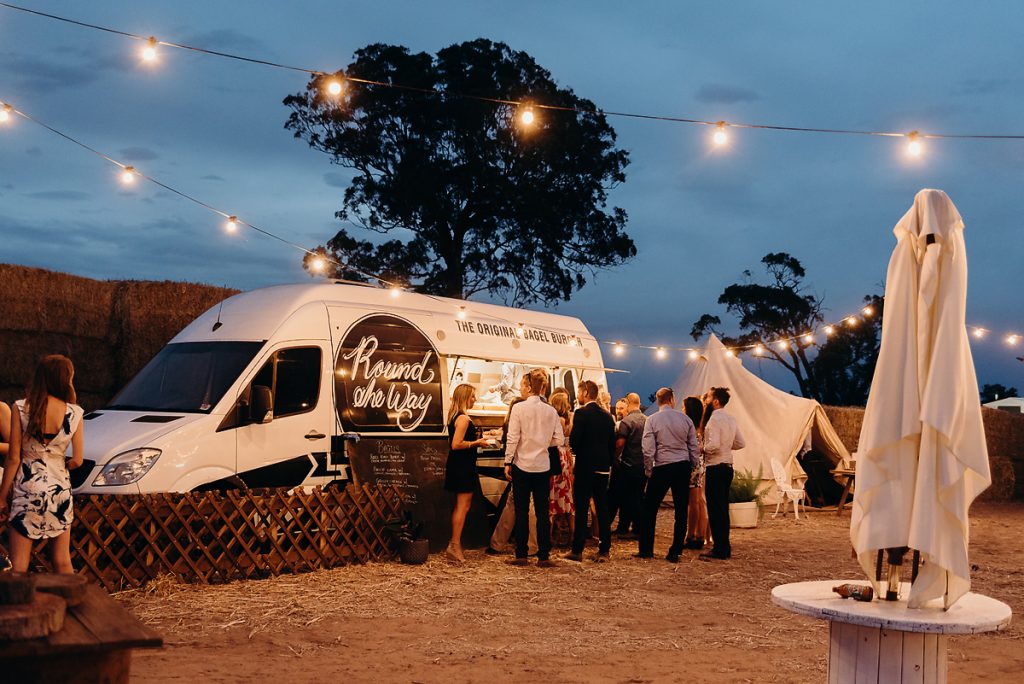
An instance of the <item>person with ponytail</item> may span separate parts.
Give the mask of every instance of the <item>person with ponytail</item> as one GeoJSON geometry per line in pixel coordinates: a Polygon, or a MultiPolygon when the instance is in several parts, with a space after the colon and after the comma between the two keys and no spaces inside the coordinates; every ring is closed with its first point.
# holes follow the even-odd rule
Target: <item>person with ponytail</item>
{"type": "Polygon", "coordinates": [[[11,439],[0,483],[0,519],[8,519],[9,546],[14,572],[27,572],[34,540],[49,539],[53,570],[60,573],[74,573],[70,557],[70,528],[73,518],[72,495],[69,471],[83,463],[82,408],[76,404],[76,395],[73,385],[74,368],[70,359],[61,355],[49,355],[41,359],[27,388],[26,398],[15,402],[11,424],[11,439]],[[68,446],[72,448],[72,456],[67,458],[68,446]]]}

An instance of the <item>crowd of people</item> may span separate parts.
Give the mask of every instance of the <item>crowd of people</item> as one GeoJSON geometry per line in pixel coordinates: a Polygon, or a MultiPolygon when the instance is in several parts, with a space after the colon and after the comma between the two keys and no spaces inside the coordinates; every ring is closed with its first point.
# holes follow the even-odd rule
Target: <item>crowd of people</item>
{"type": "MultiPolygon", "coordinates": [[[[733,476],[733,451],[744,448],[744,440],[735,420],[726,409],[731,396],[728,388],[712,387],[702,397],[685,397],[678,408],[674,390],[663,386],[655,395],[657,411],[646,417],[638,394],[630,393],[618,401],[612,414],[611,396],[588,379],[578,384],[574,411],[565,387],[549,392],[549,375],[544,369],[536,368],[521,376],[520,396],[511,403],[503,430],[505,477],[512,485],[503,500],[487,553],[514,551],[513,565],[527,566],[534,554],[540,567],[552,567],[552,529],[572,529],[567,561],[582,562],[587,541],[596,533],[598,543],[594,561],[608,560],[614,535],[622,542],[637,542],[636,558],[654,558],[658,512],[669,490],[673,494],[674,522],[672,541],[664,557],[675,564],[686,549],[699,551],[701,560],[717,561],[730,559],[728,495],[733,476]]],[[[465,384],[455,387],[449,421],[450,448],[444,485],[456,496],[447,556],[455,562],[464,562],[461,534],[472,497],[479,487],[475,468],[477,448],[485,444],[468,414],[475,395],[474,387],[465,384]]]]}
{"type": "Polygon", "coordinates": [[[74,367],[69,358],[59,355],[48,355],[40,360],[27,387],[26,397],[8,405],[0,401],[0,453],[3,457],[3,473],[0,482],[0,521],[7,522],[9,562],[15,572],[28,571],[33,544],[37,541],[47,539],[54,572],[73,573],[70,551],[70,529],[74,515],[70,471],[83,463],[82,408],[76,404],[76,394],[73,383],[74,367]]]}

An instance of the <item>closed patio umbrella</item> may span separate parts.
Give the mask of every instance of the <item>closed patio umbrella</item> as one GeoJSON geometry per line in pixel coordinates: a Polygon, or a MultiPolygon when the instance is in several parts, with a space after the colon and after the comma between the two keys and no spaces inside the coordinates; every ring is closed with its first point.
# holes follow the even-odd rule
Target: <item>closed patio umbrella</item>
{"type": "Polygon", "coordinates": [[[919,607],[939,597],[947,609],[970,589],[968,553],[968,507],[991,481],[976,377],[965,323],[967,268],[963,222],[951,199],[941,190],[924,189],[915,196],[914,204],[893,229],[897,242],[888,266],[881,346],[864,417],[856,466],[857,493],[851,520],[851,540],[863,570],[874,581],[875,557],[879,549],[907,547],[921,551],[923,565],[909,595],[909,607],[919,607]]]}

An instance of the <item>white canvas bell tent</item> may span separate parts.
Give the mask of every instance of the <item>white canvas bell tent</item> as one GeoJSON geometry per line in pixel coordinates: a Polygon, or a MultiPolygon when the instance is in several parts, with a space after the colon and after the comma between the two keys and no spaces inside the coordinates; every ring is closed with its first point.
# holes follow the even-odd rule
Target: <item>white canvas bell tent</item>
{"type": "Polygon", "coordinates": [[[791,476],[804,473],[797,459],[810,436],[810,446],[838,465],[849,462],[850,456],[818,401],[791,395],[767,383],[745,368],[740,358],[728,355],[725,346],[712,334],[703,353],[695,359],[688,361],[681,376],[673,385],[678,406],[685,396],[700,396],[711,387],[727,387],[731,396],[727,409],[735,418],[746,442],[746,447],[734,453],[734,466],[737,471],[748,470],[755,475],[761,467],[764,480],[772,479],[771,459],[779,459],[791,476]]]}

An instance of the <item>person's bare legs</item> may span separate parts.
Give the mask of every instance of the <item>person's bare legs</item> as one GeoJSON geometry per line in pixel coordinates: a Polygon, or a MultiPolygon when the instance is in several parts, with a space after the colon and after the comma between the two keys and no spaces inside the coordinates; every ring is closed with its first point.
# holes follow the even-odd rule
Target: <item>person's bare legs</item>
{"type": "Polygon", "coordinates": [[[32,540],[23,536],[14,530],[13,527],[8,527],[8,533],[10,557],[12,565],[12,571],[17,572],[24,573],[28,571],[33,543],[32,540]]]}
{"type": "Polygon", "coordinates": [[[70,529],[66,529],[60,536],[50,539],[49,544],[53,569],[55,573],[73,574],[75,572],[71,561],[70,552],[70,529]]]}
{"type": "Polygon", "coordinates": [[[688,508],[688,523],[687,542],[694,542],[698,540],[703,542],[707,542],[709,534],[708,525],[708,521],[704,491],[704,487],[691,487],[688,508]]]}
{"type": "Polygon", "coordinates": [[[470,507],[473,495],[470,491],[469,493],[456,493],[456,502],[451,516],[452,534],[451,539],[446,552],[448,556],[460,562],[465,560],[461,545],[461,535],[463,530],[466,517],[470,507]]]}

